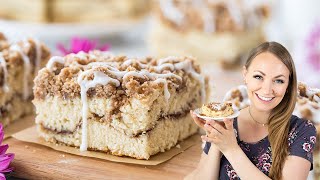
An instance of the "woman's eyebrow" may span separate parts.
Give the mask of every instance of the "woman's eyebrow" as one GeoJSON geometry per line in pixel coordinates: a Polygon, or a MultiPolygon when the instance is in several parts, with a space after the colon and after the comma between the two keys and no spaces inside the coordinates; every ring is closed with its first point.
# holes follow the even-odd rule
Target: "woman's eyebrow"
{"type": "Polygon", "coordinates": [[[254,72],[258,72],[265,76],[265,72],[264,74],[263,72],[259,70],[255,70],[254,72]]]}
{"type": "MultiPolygon", "coordinates": [[[[265,73],[259,70],[255,70],[254,72],[258,72],[262,74],[263,76],[267,75],[265,73]]],[[[276,76],[273,78],[278,78],[284,76],[282,77],[286,77],[282,74],[276,76]]]]}
{"type": "Polygon", "coordinates": [[[285,76],[281,74],[281,75],[276,76],[273,78],[277,78],[282,76],[285,77],[285,76]]]}

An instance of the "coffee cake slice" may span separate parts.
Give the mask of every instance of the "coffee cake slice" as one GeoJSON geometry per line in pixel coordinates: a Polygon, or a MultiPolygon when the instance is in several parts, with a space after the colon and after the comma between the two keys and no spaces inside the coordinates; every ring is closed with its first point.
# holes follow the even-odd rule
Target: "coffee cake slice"
{"type": "Polygon", "coordinates": [[[109,152],[115,155],[133,157],[139,159],[149,159],[151,155],[170,149],[178,142],[197,132],[197,128],[189,114],[189,110],[200,106],[205,99],[207,82],[200,72],[199,66],[195,64],[193,59],[189,57],[170,57],[162,59],[145,58],[141,59],[129,58],[125,56],[115,56],[109,53],[95,51],[88,53],[71,54],[64,57],[52,57],[45,68],[41,70],[35,79],[34,94],[35,98],[33,102],[37,112],[36,122],[40,136],[44,137],[47,141],[56,142],[78,147],[83,151],[88,149],[109,152]]]}
{"type": "Polygon", "coordinates": [[[221,103],[215,102],[210,102],[212,103],[204,104],[201,109],[201,114],[206,115],[204,116],[215,118],[222,117],[226,117],[232,115],[234,112],[231,102],[225,102],[221,103]]]}
{"type": "Polygon", "coordinates": [[[30,39],[11,44],[3,37],[0,43],[4,46],[1,46],[0,55],[0,121],[5,127],[12,122],[17,120],[22,117],[33,113],[33,106],[31,102],[32,96],[32,92],[33,80],[39,69],[45,65],[49,59],[50,55],[49,50],[42,44],[36,40],[30,39]]]}

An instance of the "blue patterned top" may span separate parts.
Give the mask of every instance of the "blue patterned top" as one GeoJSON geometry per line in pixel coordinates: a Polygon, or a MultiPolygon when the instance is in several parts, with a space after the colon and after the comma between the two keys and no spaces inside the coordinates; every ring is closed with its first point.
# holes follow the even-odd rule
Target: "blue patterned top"
{"type": "MultiPolygon", "coordinates": [[[[313,168],[313,150],[315,146],[316,140],[316,130],[314,126],[311,121],[305,120],[293,115],[291,118],[290,125],[288,142],[289,146],[289,155],[299,156],[306,159],[311,162],[311,166],[310,170],[314,169],[313,168]]],[[[248,143],[240,140],[239,138],[237,118],[236,117],[233,124],[236,135],[237,141],[240,147],[253,164],[261,171],[268,176],[272,161],[272,155],[270,143],[268,139],[268,136],[259,141],[255,143],[248,143]]],[[[228,179],[232,180],[236,180],[240,179],[235,171],[227,159],[223,155],[220,161],[220,170],[219,179],[222,180],[228,179]]],[[[207,155],[212,144],[207,141],[203,150],[207,155]]]]}

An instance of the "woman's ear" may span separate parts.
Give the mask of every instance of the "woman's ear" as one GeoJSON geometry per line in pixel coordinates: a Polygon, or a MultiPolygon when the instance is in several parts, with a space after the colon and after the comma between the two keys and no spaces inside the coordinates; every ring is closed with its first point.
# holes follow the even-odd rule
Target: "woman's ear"
{"type": "Polygon", "coordinates": [[[248,72],[246,67],[244,65],[243,67],[242,73],[243,77],[244,83],[247,84],[246,81],[246,76],[248,72]]]}

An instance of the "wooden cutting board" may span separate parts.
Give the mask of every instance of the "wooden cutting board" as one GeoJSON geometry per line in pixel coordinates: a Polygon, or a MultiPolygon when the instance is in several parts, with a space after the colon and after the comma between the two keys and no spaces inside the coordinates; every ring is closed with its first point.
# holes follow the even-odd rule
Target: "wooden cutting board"
{"type": "Polygon", "coordinates": [[[15,158],[12,165],[15,169],[11,176],[22,178],[33,179],[141,179],[183,179],[183,177],[195,169],[199,161],[201,154],[201,142],[200,137],[198,143],[170,160],[159,165],[155,166],[133,165],[134,164],[117,163],[109,161],[73,155],[61,152],[39,145],[20,141],[13,138],[9,138],[4,141],[5,144],[9,144],[8,152],[15,152],[15,158]]]}

